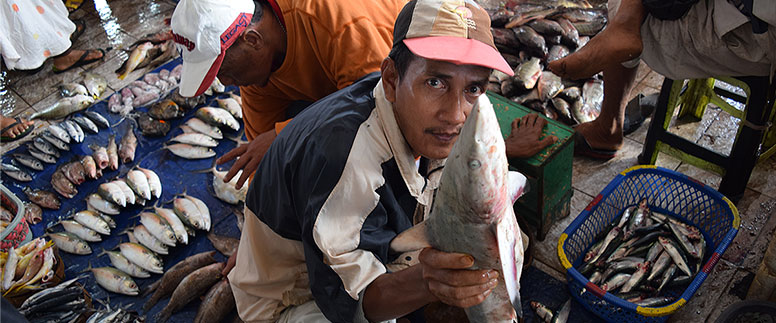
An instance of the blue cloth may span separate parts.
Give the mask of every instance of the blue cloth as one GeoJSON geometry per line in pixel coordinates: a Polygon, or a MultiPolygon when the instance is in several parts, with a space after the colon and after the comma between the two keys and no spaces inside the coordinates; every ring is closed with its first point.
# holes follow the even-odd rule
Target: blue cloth
{"type": "MultiPolygon", "coordinates": [[[[208,170],[213,164],[215,159],[237,146],[237,142],[226,138],[239,136],[243,133],[222,128],[225,137],[215,149],[216,157],[199,160],[187,160],[176,156],[162,147],[171,138],[183,132],[177,127],[193,116],[196,109],[192,109],[182,118],[170,120],[171,129],[165,137],[144,137],[139,129],[135,129],[138,144],[134,161],[129,164],[121,164],[117,171],[103,170],[103,176],[96,180],[88,180],[77,186],[78,194],[72,199],[61,198],[62,205],[59,210],[44,210],[42,222],[31,227],[35,237],[43,235],[47,227],[56,232],[64,230],[58,221],[86,208],[85,198],[92,193],[96,193],[99,184],[118,178],[124,178],[129,170],[136,165],[155,171],[162,181],[163,193],[160,199],[150,201],[145,207],[151,207],[157,203],[167,208],[172,208],[172,200],[176,194],[185,193],[203,200],[209,207],[212,220],[211,231],[217,234],[239,238],[239,232],[233,210],[242,211],[240,207],[224,203],[213,195],[212,173],[196,173],[197,170],[208,170]]],[[[142,206],[132,206],[122,210],[121,214],[112,217],[117,223],[117,228],[111,230],[111,236],[103,236],[103,242],[89,243],[93,254],[82,256],[70,254],[60,251],[65,267],[66,279],[83,276],[79,281],[84,285],[93,298],[110,304],[111,308],[128,306],[128,310],[138,312],[149,320],[167,304],[169,298],[162,299],[147,314],[141,309],[148,297],[128,296],[108,292],[97,284],[91,272],[83,273],[90,266],[95,267],[112,266],[107,255],[97,256],[104,250],[114,250],[121,243],[130,241],[124,232],[139,224],[139,217],[135,216],[144,210],[142,206]]],[[[110,135],[115,133],[118,144],[127,127],[135,126],[132,118],[122,119],[119,115],[107,112],[107,100],[96,103],[86,110],[101,113],[113,126],[108,129],[102,129],[96,134],[87,133],[83,143],[72,142],[69,146],[71,150],[62,152],[58,163],[63,164],[78,156],[91,155],[90,143],[106,146],[110,135]]],[[[214,250],[204,231],[197,230],[195,237],[189,237],[189,244],[169,248],[169,255],[160,255],[166,270],[188,256],[205,251],[214,250]]],[[[32,174],[34,181],[27,183],[20,183],[3,174],[2,183],[23,200],[28,200],[22,189],[25,185],[35,189],[53,190],[50,183],[51,176],[58,166],[45,164],[44,171],[36,172],[20,166],[32,174]]],[[[171,317],[170,322],[192,322],[201,301],[197,299],[171,317]]],[[[134,280],[142,289],[161,278],[160,274],[151,274],[150,278],[134,280]]],[[[11,153],[27,151],[26,144],[2,156],[3,163],[12,163],[11,153]]],[[[179,57],[151,72],[155,73],[163,68],[171,70],[182,62],[179,57]]],[[[216,96],[208,97],[205,106],[217,106],[216,96]]],[[[227,87],[228,91],[239,93],[238,87],[227,87]]],[[[217,252],[217,260],[225,261],[226,257],[217,252]]],[[[225,171],[231,163],[218,168],[225,171]]],[[[147,111],[146,106],[135,110],[147,111]]],[[[95,303],[96,308],[103,308],[99,303],[95,303]]]]}

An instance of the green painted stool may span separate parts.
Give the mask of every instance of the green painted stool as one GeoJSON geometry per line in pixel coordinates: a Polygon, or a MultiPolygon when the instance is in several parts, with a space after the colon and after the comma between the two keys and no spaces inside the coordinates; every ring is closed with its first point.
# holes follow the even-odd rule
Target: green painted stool
{"type": "Polygon", "coordinates": [[[640,164],[655,164],[659,152],[666,153],[695,166],[720,174],[723,178],[718,190],[732,200],[737,201],[743,194],[752,171],[757,162],[766,159],[776,152],[776,131],[769,121],[776,120],[774,105],[774,87],[768,76],[746,76],[742,77],[717,77],[716,79],[740,88],[745,92],[745,97],[715,86],[715,78],[689,80],[686,85],[683,79],[677,81],[666,78],[662,86],[654,116],[649,127],[642,153],[637,157],[640,164]],[[675,109],[680,106],[679,117],[691,115],[697,118],[702,117],[706,107],[709,103],[714,104],[733,116],[741,120],[731,152],[728,156],[708,149],[668,131],[675,109]],[[746,104],[743,111],[737,109],[728,103],[723,97],[746,104]]]}

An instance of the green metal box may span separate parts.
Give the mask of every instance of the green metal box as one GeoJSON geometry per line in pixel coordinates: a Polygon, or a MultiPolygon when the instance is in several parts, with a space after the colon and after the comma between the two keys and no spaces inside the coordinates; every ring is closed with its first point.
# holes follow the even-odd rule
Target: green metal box
{"type": "MultiPolygon", "coordinates": [[[[573,140],[574,130],[559,122],[539,115],[548,120],[548,124],[543,131],[545,135],[555,135],[559,140],[532,157],[524,159],[509,159],[510,167],[520,172],[528,177],[529,191],[514,204],[516,213],[536,229],[536,238],[542,241],[548,232],[552,224],[570,213],[570,200],[573,193],[571,185],[573,160],[573,140]]],[[[486,92],[494,107],[504,139],[508,137],[511,131],[511,123],[515,118],[519,118],[534,111],[493,93],[486,92]]]]}

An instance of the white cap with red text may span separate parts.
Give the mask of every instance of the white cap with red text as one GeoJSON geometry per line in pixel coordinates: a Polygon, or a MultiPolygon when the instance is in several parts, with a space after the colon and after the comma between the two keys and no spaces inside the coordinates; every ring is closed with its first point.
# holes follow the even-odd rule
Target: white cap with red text
{"type": "Polygon", "coordinates": [[[211,85],[221,65],[226,49],[233,44],[243,31],[250,23],[254,10],[254,0],[181,0],[176,7],[171,20],[173,38],[183,59],[183,63],[180,86],[180,94],[185,97],[200,95],[211,85]]]}

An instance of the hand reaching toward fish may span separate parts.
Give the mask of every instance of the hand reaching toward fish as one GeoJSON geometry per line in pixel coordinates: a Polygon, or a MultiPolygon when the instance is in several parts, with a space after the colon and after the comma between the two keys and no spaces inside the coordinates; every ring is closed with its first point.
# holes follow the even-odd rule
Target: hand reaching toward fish
{"type": "Polygon", "coordinates": [[[544,149],[544,148],[557,142],[558,138],[551,135],[540,139],[544,127],[548,123],[546,119],[540,117],[534,113],[525,115],[521,118],[517,118],[513,120],[511,133],[505,140],[506,152],[507,158],[529,158],[544,149]]]}
{"type": "Polygon", "coordinates": [[[449,305],[465,308],[473,306],[483,302],[497,284],[498,272],[494,270],[470,270],[474,263],[474,259],[468,255],[457,253],[447,253],[431,248],[426,248],[419,255],[420,266],[422,266],[422,277],[429,292],[440,301],[449,305]]]}
{"type": "Polygon", "coordinates": [[[229,182],[235,175],[238,171],[243,170],[241,175],[235,186],[238,190],[243,184],[256,170],[265,153],[266,153],[276,136],[274,129],[259,135],[250,142],[246,144],[242,144],[218,159],[216,163],[220,165],[232,160],[237,159],[223,179],[225,182],[229,182]]]}

